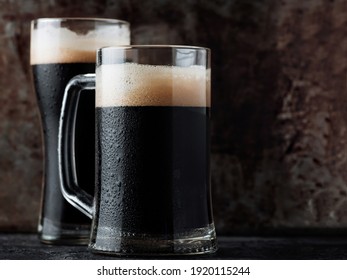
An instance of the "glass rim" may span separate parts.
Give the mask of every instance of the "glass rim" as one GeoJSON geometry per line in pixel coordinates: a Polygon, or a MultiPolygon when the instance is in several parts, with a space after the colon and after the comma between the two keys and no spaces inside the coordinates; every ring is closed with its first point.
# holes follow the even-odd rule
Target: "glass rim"
{"type": "Polygon", "coordinates": [[[199,51],[200,50],[204,50],[208,52],[212,51],[211,50],[210,48],[199,46],[186,45],[182,45],[158,44],[150,45],[152,44],[145,44],[141,45],[126,45],[108,46],[97,49],[98,53],[101,52],[114,49],[115,50],[128,50],[135,49],[133,50],[140,49],[167,49],[187,49],[199,51]]]}
{"type": "Polygon", "coordinates": [[[31,20],[31,23],[46,22],[53,22],[72,21],[79,21],[98,22],[103,23],[101,22],[110,23],[116,23],[120,24],[129,25],[130,27],[130,23],[127,21],[119,19],[108,18],[88,17],[54,17],[50,18],[48,17],[44,17],[42,18],[38,18],[31,20]]]}

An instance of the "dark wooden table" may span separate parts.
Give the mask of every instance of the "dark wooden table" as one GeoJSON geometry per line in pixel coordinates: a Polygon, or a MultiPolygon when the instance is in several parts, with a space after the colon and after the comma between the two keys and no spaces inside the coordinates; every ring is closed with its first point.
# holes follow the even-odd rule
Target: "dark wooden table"
{"type": "MultiPolygon", "coordinates": [[[[267,237],[224,237],[222,236],[218,238],[219,242],[219,249],[217,253],[213,255],[197,256],[186,257],[186,259],[213,259],[266,260],[286,259],[291,260],[296,259],[300,260],[305,259],[311,259],[315,260],[320,259],[326,260],[331,259],[336,260],[347,259],[347,237],[267,237]]],[[[0,233],[0,259],[30,260],[32,259],[47,260],[51,259],[55,260],[74,259],[78,260],[111,259],[119,259],[119,257],[100,255],[89,252],[86,246],[54,246],[42,244],[39,241],[36,234],[16,233],[0,233]]]]}

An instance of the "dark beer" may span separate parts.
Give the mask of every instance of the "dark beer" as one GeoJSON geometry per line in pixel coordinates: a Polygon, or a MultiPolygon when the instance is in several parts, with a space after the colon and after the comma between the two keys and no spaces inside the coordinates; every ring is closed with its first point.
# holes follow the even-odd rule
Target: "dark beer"
{"type": "MultiPolygon", "coordinates": [[[[40,109],[42,126],[44,135],[45,157],[45,185],[43,197],[43,211],[42,216],[46,218],[42,223],[52,224],[51,228],[63,226],[68,229],[71,225],[71,230],[77,228],[88,231],[90,227],[90,219],[84,215],[68,203],[63,197],[60,190],[60,182],[58,168],[57,141],[58,139],[58,127],[62,100],[65,87],[69,80],[76,75],[86,73],[93,73],[95,70],[95,63],[79,63],[77,61],[72,63],[56,63],[36,64],[32,65],[33,78],[37,96],[38,104],[40,109]]],[[[75,154],[77,178],[80,185],[87,187],[86,191],[92,195],[94,191],[94,155],[95,147],[93,134],[95,134],[94,125],[95,97],[95,93],[91,91],[85,94],[81,94],[78,109],[75,134],[75,154]]]]}
{"type": "MultiPolygon", "coordinates": [[[[97,196],[98,210],[102,213],[96,213],[96,217],[106,217],[112,219],[107,225],[111,223],[114,227],[130,233],[142,233],[171,235],[177,233],[183,233],[196,228],[203,228],[210,224],[212,220],[206,201],[210,201],[208,164],[209,146],[206,136],[209,131],[208,121],[209,115],[209,109],[205,107],[140,107],[105,107],[96,109],[97,137],[96,151],[98,156],[96,163],[102,172],[98,172],[96,189],[101,189],[97,196]]],[[[102,227],[102,220],[97,224],[102,227]]]]}
{"type": "MultiPolygon", "coordinates": [[[[75,244],[87,244],[89,240],[91,220],[75,208],[63,196],[61,190],[62,184],[59,174],[58,139],[59,122],[65,88],[68,83],[73,76],[89,73],[95,73],[96,52],[98,48],[108,45],[129,44],[130,38],[129,23],[114,19],[90,18],[44,18],[31,21],[30,56],[30,62],[32,66],[33,82],[40,111],[43,135],[44,149],[44,176],[41,211],[38,229],[40,240],[46,243],[75,244]]],[[[74,132],[74,136],[69,143],[70,147],[65,150],[64,158],[69,158],[73,168],[74,181],[88,193],[92,195],[94,191],[95,181],[95,137],[95,94],[93,90],[80,94],[76,115],[76,126],[74,132]]]]}
{"type": "Polygon", "coordinates": [[[197,70],[179,71],[173,67],[151,67],[148,72],[145,66],[135,66],[124,64],[120,74],[112,70],[112,65],[101,66],[96,72],[103,80],[97,80],[96,129],[96,198],[94,227],[98,231],[93,233],[92,242],[96,242],[96,247],[103,246],[103,239],[117,238],[120,232],[124,235],[154,238],[158,236],[178,239],[198,229],[207,229],[214,222],[211,216],[210,193],[209,156],[210,150],[209,135],[210,131],[209,118],[210,111],[205,80],[207,72],[204,68],[201,75],[194,75],[197,70]],[[136,83],[129,79],[122,81],[122,74],[129,76],[134,71],[136,83]],[[173,88],[173,79],[177,85],[173,88]],[[116,76],[112,81],[106,80],[116,76]]]}

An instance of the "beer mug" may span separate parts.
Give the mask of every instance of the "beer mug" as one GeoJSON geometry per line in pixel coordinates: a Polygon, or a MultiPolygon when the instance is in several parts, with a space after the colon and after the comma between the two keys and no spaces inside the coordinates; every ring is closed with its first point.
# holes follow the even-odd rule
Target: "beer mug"
{"type": "MultiPolygon", "coordinates": [[[[65,201],[61,193],[58,166],[57,144],[59,119],[65,86],[71,78],[78,74],[95,72],[96,49],[106,46],[130,44],[130,36],[129,23],[123,21],[110,19],[72,18],[42,18],[32,21],[31,29],[31,52],[30,59],[34,83],[43,131],[44,153],[44,170],[42,203],[38,229],[40,240],[45,243],[62,244],[87,244],[89,240],[91,221],[65,201]]],[[[94,188],[90,188],[89,182],[94,180],[94,115],[95,99],[94,94],[86,94],[81,97],[76,115],[76,131],[75,136],[77,145],[73,147],[75,159],[75,174],[79,181],[90,194],[94,193],[94,188]]]]}
{"type": "Polygon", "coordinates": [[[75,76],[69,83],[65,92],[60,120],[59,135],[59,164],[63,196],[79,210],[92,218],[92,229],[89,247],[92,252],[131,255],[176,255],[212,253],[216,251],[217,244],[212,212],[210,186],[210,53],[207,48],[183,46],[123,46],[102,48],[97,53],[97,62],[95,75],[91,74],[75,76]],[[95,113],[96,132],[95,137],[95,157],[96,177],[94,198],[86,192],[75,177],[74,170],[73,144],[75,137],[75,117],[79,96],[89,94],[80,90],[95,89],[96,94],[95,113]]]}

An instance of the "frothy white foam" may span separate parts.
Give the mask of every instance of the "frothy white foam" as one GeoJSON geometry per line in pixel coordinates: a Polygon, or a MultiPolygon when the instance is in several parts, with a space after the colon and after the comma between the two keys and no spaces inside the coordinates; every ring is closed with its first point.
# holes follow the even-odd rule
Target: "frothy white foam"
{"type": "Polygon", "coordinates": [[[143,65],[131,63],[111,65],[102,65],[95,70],[97,75],[96,86],[96,107],[124,106],[181,106],[210,107],[210,70],[206,70],[204,66],[179,67],[175,66],[157,66],[143,65]]]}
{"type": "Polygon", "coordinates": [[[32,31],[31,36],[31,51],[30,60],[31,64],[57,63],[84,62],[95,62],[96,58],[96,49],[107,46],[126,45],[130,45],[130,33],[127,25],[104,26],[96,31],[91,31],[87,34],[79,35],[66,28],[56,27],[47,25],[47,26],[32,31]]]}

